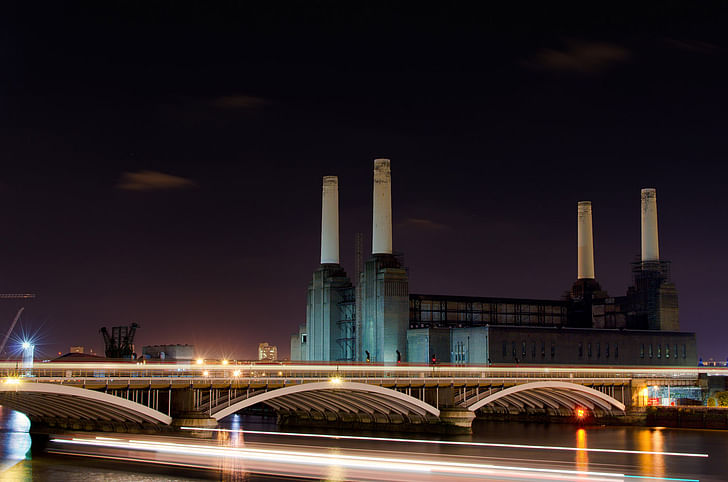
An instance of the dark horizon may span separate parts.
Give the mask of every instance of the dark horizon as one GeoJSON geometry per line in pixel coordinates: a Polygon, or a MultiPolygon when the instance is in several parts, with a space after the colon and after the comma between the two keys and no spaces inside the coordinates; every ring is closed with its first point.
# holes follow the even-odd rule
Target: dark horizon
{"type": "Polygon", "coordinates": [[[305,290],[319,257],[321,176],[339,175],[342,265],[353,276],[355,232],[364,232],[365,251],[371,242],[371,170],[374,157],[392,158],[394,250],[404,254],[412,293],[558,299],[576,279],[576,201],[593,202],[596,278],[612,296],[623,295],[630,282],[630,264],[639,255],[639,190],[645,186],[657,188],[661,257],[672,262],[672,277],[679,292],[681,330],[696,332],[700,356],[726,360],[727,318],[720,309],[728,260],[725,253],[726,225],[720,214],[728,199],[723,187],[728,74],[725,9],[720,3],[635,6],[628,11],[545,7],[470,11],[462,7],[413,8],[405,4],[353,7],[323,2],[317,8],[231,5],[50,5],[36,11],[10,6],[0,53],[5,69],[0,79],[2,173],[0,192],[6,226],[0,258],[0,292],[33,292],[39,298],[25,303],[0,301],[0,335],[4,335],[18,308],[24,306],[22,329],[40,334],[44,358],[78,344],[104,351],[99,328],[138,322],[137,344],[194,343],[207,357],[254,358],[258,342],[269,341],[286,357],[289,337],[305,319],[305,290]]]}

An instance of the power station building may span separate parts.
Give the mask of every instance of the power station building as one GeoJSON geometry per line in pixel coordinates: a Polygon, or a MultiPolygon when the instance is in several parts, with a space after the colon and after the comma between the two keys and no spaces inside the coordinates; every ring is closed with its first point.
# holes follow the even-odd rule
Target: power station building
{"type": "Polygon", "coordinates": [[[679,315],[677,291],[670,277],[670,262],[659,258],[656,191],[650,188],[641,191],[641,257],[632,264],[633,282],[624,296],[612,297],[597,283],[594,264],[591,202],[577,202],[577,280],[559,300],[414,294],[409,292],[408,272],[392,249],[391,165],[389,159],[374,159],[372,253],[352,281],[339,263],[338,177],[323,177],[322,208],[321,262],[307,290],[306,322],[291,338],[291,360],[318,361],[396,362],[501,365],[614,365],[695,366],[697,362],[695,333],[679,332],[679,315]]]}

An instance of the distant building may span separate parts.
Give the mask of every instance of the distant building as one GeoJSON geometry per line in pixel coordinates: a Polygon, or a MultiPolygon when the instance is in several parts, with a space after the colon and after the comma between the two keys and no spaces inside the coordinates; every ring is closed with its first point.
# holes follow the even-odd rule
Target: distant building
{"type": "Polygon", "coordinates": [[[157,360],[184,361],[190,361],[195,359],[195,345],[167,344],[165,345],[155,345],[143,346],[142,351],[142,355],[144,359],[157,360]]]}
{"type": "Polygon", "coordinates": [[[259,353],[258,360],[277,361],[277,347],[265,342],[259,344],[258,353],[259,353]]]}
{"type": "Polygon", "coordinates": [[[83,354],[84,352],[84,347],[82,346],[71,346],[69,350],[70,353],[76,353],[83,354]]]}
{"type": "MultiPolygon", "coordinates": [[[[409,274],[402,257],[392,247],[391,168],[389,159],[374,159],[372,249],[370,260],[363,263],[358,259],[353,284],[339,262],[338,177],[324,176],[322,187],[321,260],[308,287],[306,303],[306,322],[290,339],[292,359],[306,361],[336,361],[521,365],[606,365],[697,366],[696,334],[680,331],[678,291],[671,278],[670,262],[659,256],[656,190],[652,188],[641,189],[641,254],[631,265],[632,283],[625,295],[612,296],[599,285],[595,272],[591,201],[577,201],[576,280],[560,299],[535,299],[412,293],[409,289],[409,274]]],[[[436,253],[446,261],[447,253],[436,253]]],[[[484,253],[486,259],[498,253],[484,253]]],[[[496,276],[487,272],[482,276],[496,276]]]]}

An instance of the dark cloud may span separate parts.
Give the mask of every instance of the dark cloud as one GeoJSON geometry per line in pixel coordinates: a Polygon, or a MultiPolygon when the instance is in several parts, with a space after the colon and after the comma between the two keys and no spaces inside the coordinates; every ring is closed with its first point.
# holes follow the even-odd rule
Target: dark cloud
{"type": "Polygon", "coordinates": [[[198,185],[195,181],[185,178],[156,171],[143,170],[138,172],[124,172],[121,177],[117,185],[117,189],[133,191],[147,191],[168,190],[193,188],[198,185]]]}
{"type": "Polygon", "coordinates": [[[402,224],[402,226],[408,227],[413,227],[422,229],[433,230],[441,230],[450,228],[446,225],[428,219],[418,218],[407,218],[402,224]]]}
{"type": "Polygon", "coordinates": [[[534,57],[525,62],[525,65],[531,68],[560,72],[587,74],[599,73],[619,63],[627,61],[631,56],[630,51],[617,45],[603,42],[599,43],[571,42],[566,48],[559,50],[549,48],[540,50],[534,57]]]}
{"type": "Polygon", "coordinates": [[[684,51],[705,54],[709,54],[715,52],[718,48],[718,46],[712,43],[696,40],[687,39],[665,38],[664,41],[669,47],[684,51]]]}
{"type": "Polygon", "coordinates": [[[258,108],[268,103],[269,101],[260,97],[244,95],[233,95],[229,96],[222,96],[212,100],[212,105],[219,108],[230,109],[249,109],[258,108]]]}

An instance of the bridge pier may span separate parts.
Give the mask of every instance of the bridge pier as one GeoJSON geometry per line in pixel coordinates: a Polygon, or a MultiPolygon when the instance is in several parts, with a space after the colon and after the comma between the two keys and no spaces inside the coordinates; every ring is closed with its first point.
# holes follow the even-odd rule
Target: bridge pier
{"type": "Polygon", "coordinates": [[[444,407],[440,409],[440,416],[441,424],[445,427],[446,431],[453,431],[469,433],[472,431],[472,423],[476,416],[474,412],[462,407],[444,407]]]}
{"type": "MultiPolygon", "coordinates": [[[[209,428],[216,428],[218,424],[217,420],[209,415],[209,413],[198,409],[195,405],[195,394],[193,388],[176,389],[171,400],[171,415],[173,419],[171,425],[175,429],[182,427],[209,428]]],[[[201,430],[202,431],[190,431],[191,435],[206,437],[211,437],[213,432],[201,430]]]]}

